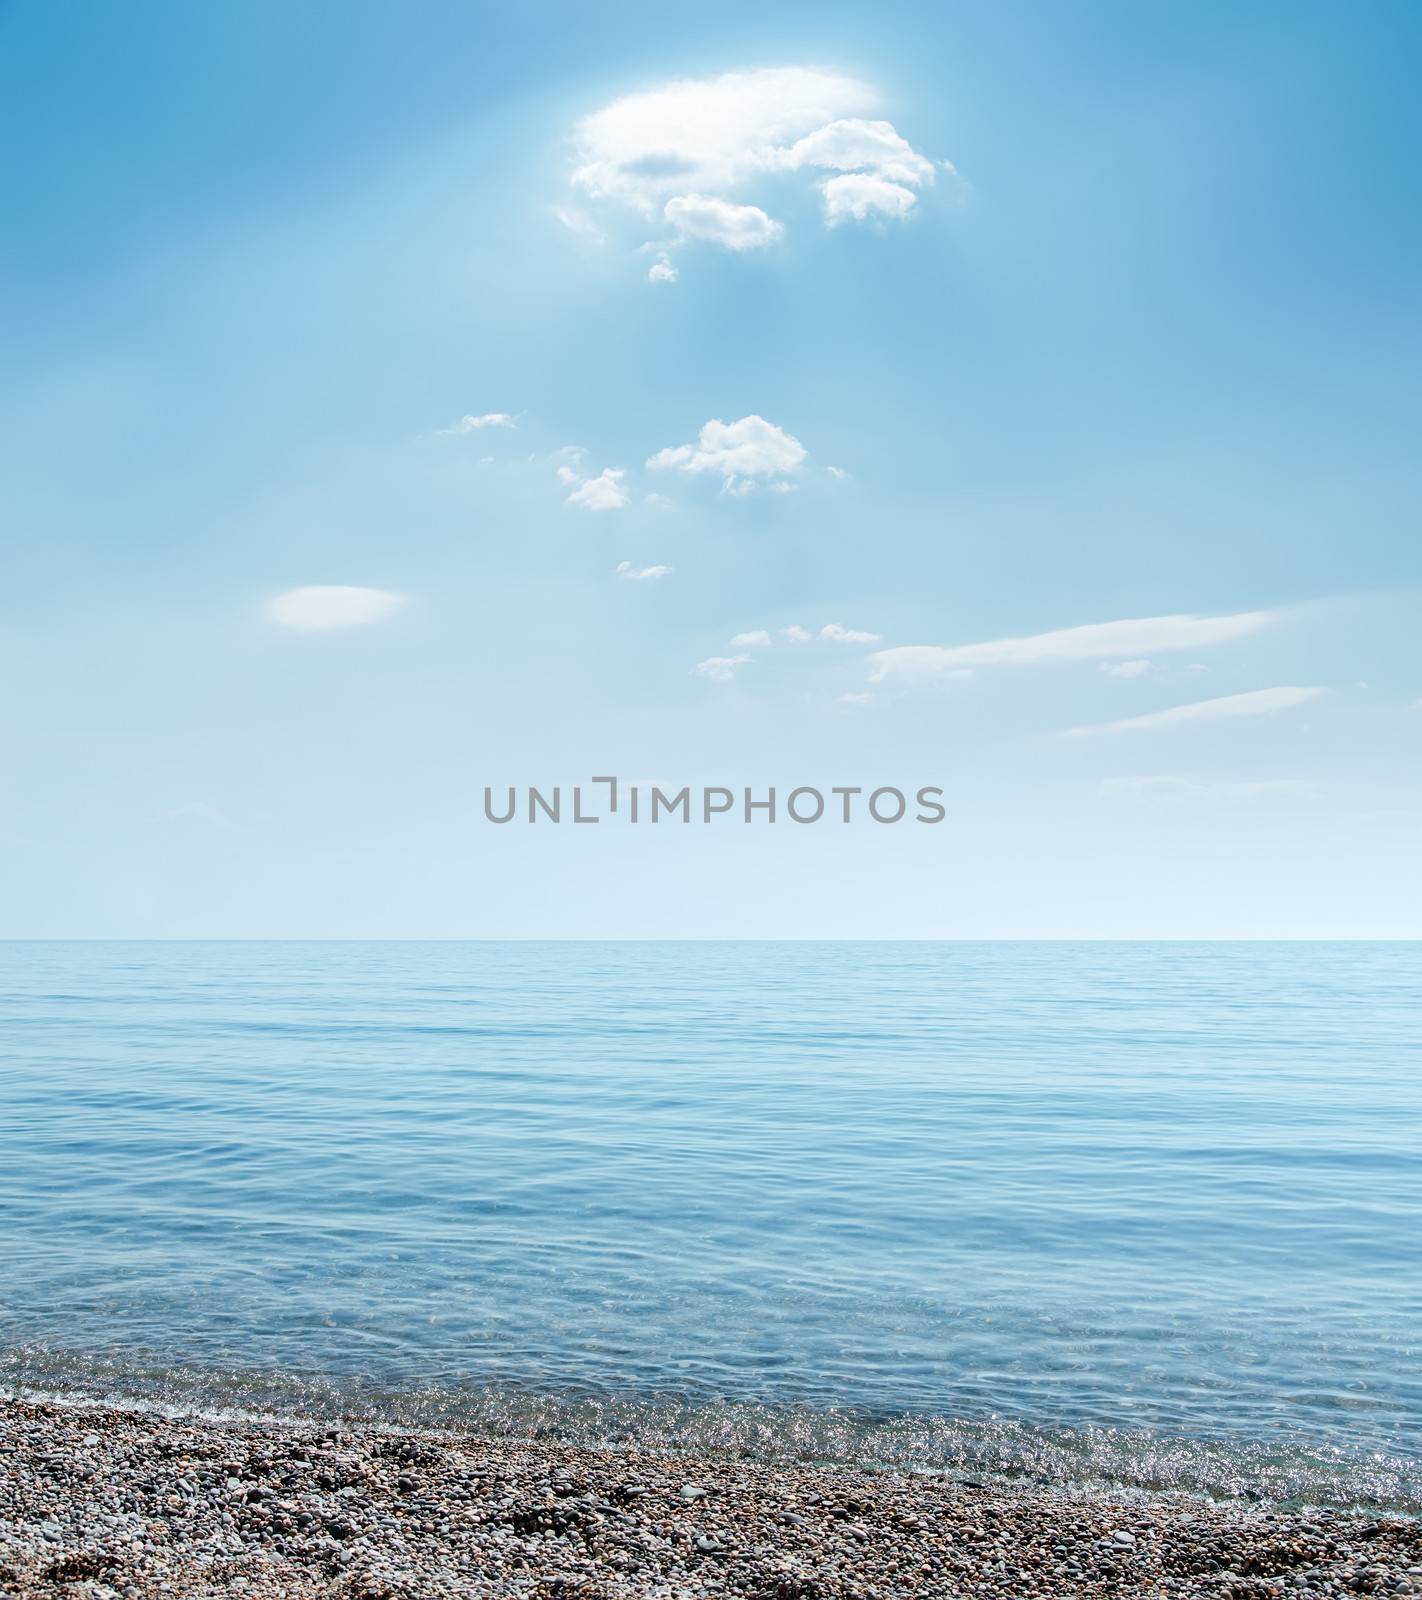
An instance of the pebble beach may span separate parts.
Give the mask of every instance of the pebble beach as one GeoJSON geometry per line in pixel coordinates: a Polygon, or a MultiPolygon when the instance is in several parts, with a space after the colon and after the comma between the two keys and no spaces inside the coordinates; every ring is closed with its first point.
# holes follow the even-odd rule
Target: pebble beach
{"type": "Polygon", "coordinates": [[[1138,1595],[1244,1597],[1422,1593],[1422,1524],[1405,1518],[1170,1497],[1133,1499],[951,1476],[609,1449],[269,1420],[222,1421],[10,1399],[0,1403],[0,1596],[241,1596],[256,1600],[326,1595],[362,1600],[523,1597],[527,1600],[683,1600],[708,1594],[762,1600],[895,1600],[899,1597],[1138,1595]]]}

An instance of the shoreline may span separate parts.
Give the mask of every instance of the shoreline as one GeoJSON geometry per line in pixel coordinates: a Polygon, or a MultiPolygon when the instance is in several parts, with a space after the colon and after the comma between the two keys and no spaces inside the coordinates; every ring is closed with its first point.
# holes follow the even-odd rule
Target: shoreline
{"type": "Polygon", "coordinates": [[[520,1596],[533,1600],[681,1600],[703,1594],[762,1600],[895,1600],[899,1597],[1150,1595],[1231,1597],[1422,1593],[1422,1523],[1399,1517],[1172,1497],[1142,1498],[1025,1482],[1003,1483],[830,1464],[770,1463],[734,1457],[503,1439],[316,1421],[177,1418],[95,1405],[0,1399],[0,1596],[239,1596],[254,1600],[330,1595],[359,1600],[420,1600],[520,1596]]]}

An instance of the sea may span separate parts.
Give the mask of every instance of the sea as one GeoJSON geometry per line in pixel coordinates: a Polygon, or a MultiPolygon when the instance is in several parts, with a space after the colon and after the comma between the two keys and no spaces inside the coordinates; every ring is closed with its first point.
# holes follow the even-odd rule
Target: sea
{"type": "Polygon", "coordinates": [[[1403,943],[746,942],[29,942],[0,944],[0,1391],[180,1410],[296,1415],[866,1464],[1112,1489],[1422,1511],[1422,945],[1403,943]]]}

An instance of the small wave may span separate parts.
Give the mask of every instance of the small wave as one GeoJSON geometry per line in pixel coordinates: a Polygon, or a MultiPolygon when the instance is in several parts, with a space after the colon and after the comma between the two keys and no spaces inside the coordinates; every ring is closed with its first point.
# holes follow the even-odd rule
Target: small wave
{"type": "Polygon", "coordinates": [[[1302,1439],[1241,1445],[1102,1427],[1046,1429],[1015,1421],[773,1405],[729,1399],[708,1402],[615,1393],[553,1393],[510,1384],[391,1389],[368,1383],[309,1374],[150,1365],[125,1357],[96,1358],[32,1349],[0,1352],[0,1397],[75,1404],[103,1404],[175,1417],[199,1415],[216,1420],[316,1421],[419,1431],[461,1431],[494,1438],[547,1439],[596,1449],[625,1447],[774,1460],[851,1462],[878,1469],[1028,1481],[1068,1493],[1165,1494],[1422,1515],[1422,1459],[1404,1454],[1355,1454],[1302,1439]]]}

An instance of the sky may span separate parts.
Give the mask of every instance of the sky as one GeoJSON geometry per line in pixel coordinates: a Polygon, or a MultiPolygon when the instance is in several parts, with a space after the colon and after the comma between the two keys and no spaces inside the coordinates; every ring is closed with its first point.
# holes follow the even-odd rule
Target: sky
{"type": "Polygon", "coordinates": [[[1415,440],[1422,341],[1416,62],[1422,16],[1412,4],[726,4],[719,7],[326,3],[0,3],[0,110],[13,154],[0,173],[0,526],[6,579],[0,594],[0,936],[12,938],[1407,938],[1422,935],[1422,497],[1415,440]],[[563,825],[490,824],[483,789],[570,787],[606,773],[645,786],[943,788],[944,823],[563,825]]]}

